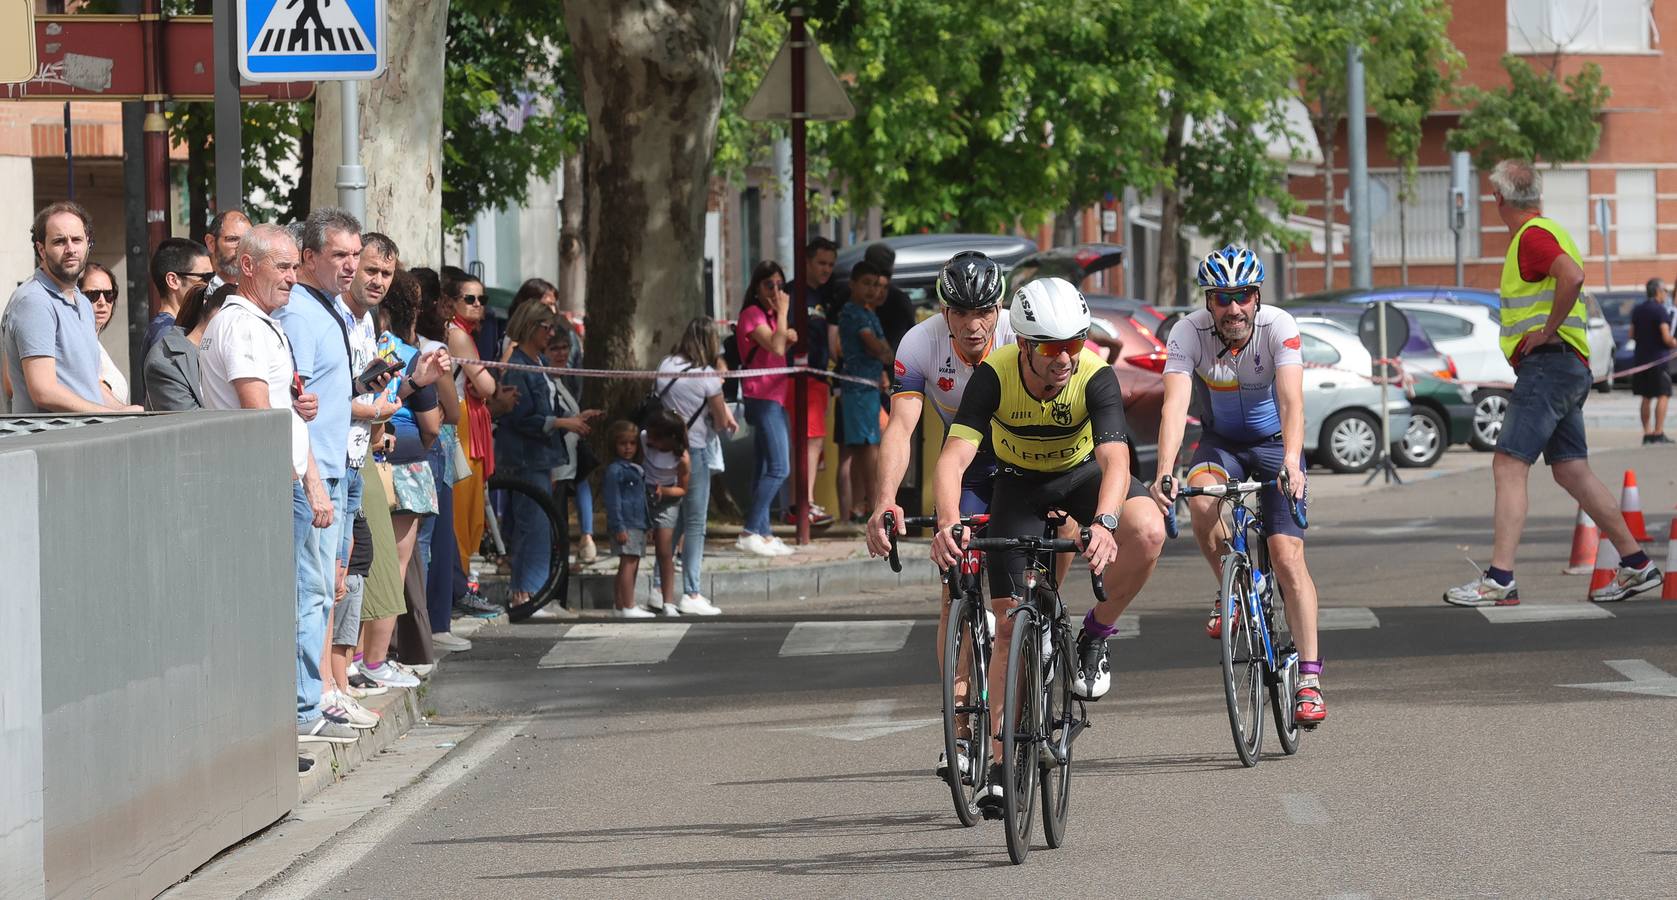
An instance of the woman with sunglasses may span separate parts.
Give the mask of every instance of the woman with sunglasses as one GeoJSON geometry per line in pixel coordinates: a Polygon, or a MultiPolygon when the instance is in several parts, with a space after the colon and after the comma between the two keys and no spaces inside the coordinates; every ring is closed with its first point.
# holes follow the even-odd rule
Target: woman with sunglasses
{"type": "MultiPolygon", "coordinates": [[[[1195,487],[1249,479],[1271,482],[1284,474],[1300,509],[1308,503],[1303,458],[1304,423],[1301,336],[1289,312],[1260,303],[1265,267],[1251,250],[1231,245],[1208,255],[1198,269],[1198,284],[1204,291],[1204,307],[1189,314],[1174,327],[1169,335],[1158,448],[1160,461],[1176,459],[1182,442],[1190,396],[1199,395],[1203,434],[1188,471],[1187,484],[1195,487]]],[[[1299,655],[1299,684],[1294,695],[1297,724],[1313,729],[1327,716],[1319,685],[1321,662],[1317,631],[1317,591],[1303,558],[1303,530],[1295,522],[1279,487],[1271,486],[1260,496],[1268,552],[1283,590],[1287,618],[1299,655]]],[[[1194,496],[1189,502],[1195,538],[1220,585],[1222,548],[1228,535],[1215,498],[1194,496]]],[[[1175,501],[1161,480],[1172,472],[1163,463],[1151,492],[1161,511],[1175,501]]],[[[1215,599],[1206,632],[1212,639],[1221,639],[1221,618],[1215,599]]]]}
{"type": "MultiPolygon", "coordinates": [[[[471,476],[457,484],[454,496],[454,526],[463,566],[482,541],[485,526],[484,485],[496,468],[492,431],[492,417],[496,410],[510,409],[509,393],[498,391],[496,378],[485,366],[463,363],[455,366],[456,395],[464,399],[465,413],[457,432],[470,464],[471,476]]],[[[446,344],[452,357],[465,360],[481,359],[474,336],[485,322],[485,287],[479,279],[458,268],[444,267],[441,280],[444,312],[448,319],[446,344]]]]}
{"type": "MultiPolygon", "coordinates": [[[[115,306],[119,295],[111,272],[101,264],[89,262],[85,268],[80,283],[81,292],[92,302],[96,332],[101,334],[112,320],[115,306]]],[[[129,404],[130,391],[128,381],[104,348],[101,341],[101,381],[122,405],[129,404]]]]}
{"type": "Polygon", "coordinates": [[[226,298],[237,292],[236,286],[225,284],[210,292],[203,284],[190,286],[185,293],[176,323],[167,327],[146,355],[143,372],[147,408],[154,411],[182,411],[203,408],[199,385],[199,348],[211,318],[218,312],[226,298]]]}

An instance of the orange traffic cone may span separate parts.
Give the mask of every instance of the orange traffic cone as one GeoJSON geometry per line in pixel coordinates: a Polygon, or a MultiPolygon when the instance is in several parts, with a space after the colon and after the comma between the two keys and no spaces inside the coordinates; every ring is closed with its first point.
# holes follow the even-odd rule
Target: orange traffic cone
{"type": "Polygon", "coordinates": [[[1677,517],[1674,517],[1668,532],[1668,557],[1662,585],[1661,600],[1677,600],[1677,517]]]}
{"type": "Polygon", "coordinates": [[[1595,552],[1600,539],[1600,529],[1591,518],[1580,506],[1576,520],[1569,562],[1563,573],[1571,575],[1592,574],[1595,559],[1595,552]]]}
{"type": "Polygon", "coordinates": [[[1604,534],[1599,542],[1594,567],[1587,592],[1592,592],[1613,582],[1621,561],[1620,555],[1609,539],[1604,534]]]}
{"type": "Polygon", "coordinates": [[[1650,540],[1642,511],[1639,493],[1634,470],[1626,470],[1620,504],[1623,518],[1634,539],[1645,542],[1650,540]]]}

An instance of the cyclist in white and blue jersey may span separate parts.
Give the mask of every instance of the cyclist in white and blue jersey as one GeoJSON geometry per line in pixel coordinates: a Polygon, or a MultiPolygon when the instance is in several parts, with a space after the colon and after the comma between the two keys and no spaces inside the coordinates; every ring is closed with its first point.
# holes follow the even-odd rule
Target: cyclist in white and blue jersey
{"type": "MultiPolygon", "coordinates": [[[[1273,481],[1285,472],[1297,505],[1308,503],[1303,454],[1303,366],[1299,328],[1289,312],[1261,304],[1260,288],[1265,276],[1264,266],[1250,250],[1231,245],[1208,255],[1199,267],[1197,281],[1205,293],[1205,306],[1179,321],[1169,335],[1158,449],[1160,460],[1174,460],[1181,446],[1191,394],[1198,399],[1204,432],[1186,477],[1190,487],[1245,480],[1273,481]]],[[[1269,554],[1284,595],[1287,619],[1299,654],[1299,682],[1294,699],[1298,724],[1313,728],[1327,717],[1320,687],[1321,662],[1317,631],[1317,591],[1304,559],[1303,535],[1278,487],[1270,486],[1259,497],[1269,554]]],[[[1189,503],[1198,546],[1221,583],[1220,555],[1229,536],[1215,498],[1195,497],[1189,503]]],[[[1164,510],[1175,498],[1166,493],[1163,478],[1172,472],[1163,464],[1151,493],[1164,510]]],[[[1215,604],[1206,631],[1214,639],[1221,637],[1220,611],[1215,604]]]]}

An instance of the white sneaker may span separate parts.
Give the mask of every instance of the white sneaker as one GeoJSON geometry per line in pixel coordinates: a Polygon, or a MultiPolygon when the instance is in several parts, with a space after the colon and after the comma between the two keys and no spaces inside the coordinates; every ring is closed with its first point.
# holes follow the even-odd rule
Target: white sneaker
{"type": "Polygon", "coordinates": [[[324,707],[335,706],[343,711],[351,727],[363,730],[375,728],[380,720],[378,715],[367,709],[346,693],[334,691],[325,693],[320,704],[324,707]]]}
{"type": "Polygon", "coordinates": [[[679,609],[679,604],[662,604],[658,606],[651,607],[652,611],[659,615],[669,618],[678,618],[682,615],[679,609]]]}
{"type": "Polygon", "coordinates": [[[431,636],[433,646],[439,648],[453,652],[462,652],[472,650],[472,645],[470,641],[455,635],[450,632],[433,632],[431,636]]]}
{"type": "Polygon", "coordinates": [[[628,608],[618,608],[613,610],[613,615],[620,618],[631,619],[637,619],[654,618],[655,614],[639,607],[632,607],[628,608]]]}
{"type": "Polygon", "coordinates": [[[743,531],[736,543],[737,548],[748,553],[763,557],[777,557],[784,554],[774,548],[770,541],[759,535],[743,531]]]}
{"type": "Polygon", "coordinates": [[[363,665],[362,670],[363,675],[384,687],[415,688],[421,683],[417,676],[400,670],[394,661],[388,660],[376,668],[363,665]]]}
{"type": "Polygon", "coordinates": [[[765,542],[775,556],[788,556],[793,555],[796,551],[794,548],[786,544],[777,537],[772,536],[765,539],[765,542]]]}
{"type": "Polygon", "coordinates": [[[677,603],[676,608],[681,615],[697,615],[704,616],[719,615],[722,611],[701,595],[685,596],[677,603]]]}

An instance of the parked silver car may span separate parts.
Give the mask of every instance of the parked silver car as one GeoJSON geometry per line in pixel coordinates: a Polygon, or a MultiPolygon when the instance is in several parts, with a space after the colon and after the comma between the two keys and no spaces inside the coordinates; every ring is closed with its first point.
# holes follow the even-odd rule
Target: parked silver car
{"type": "MultiPolygon", "coordinates": [[[[1355,333],[1325,318],[1303,317],[1298,320],[1301,333],[1301,351],[1306,366],[1304,374],[1305,421],[1304,448],[1308,458],[1337,472],[1350,473],[1366,471],[1377,462],[1380,441],[1381,387],[1374,381],[1373,359],[1355,333]]],[[[1390,435],[1399,440],[1408,432],[1412,408],[1401,386],[1393,383],[1387,390],[1390,435]]]]}

